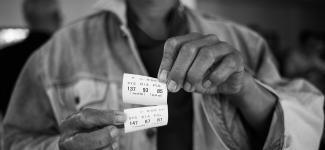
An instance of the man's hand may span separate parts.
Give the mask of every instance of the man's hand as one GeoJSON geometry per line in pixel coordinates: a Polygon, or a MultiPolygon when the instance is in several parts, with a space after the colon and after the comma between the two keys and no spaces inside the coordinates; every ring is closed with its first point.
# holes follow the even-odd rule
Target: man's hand
{"type": "Polygon", "coordinates": [[[59,148],[62,150],[93,150],[102,149],[113,150],[118,149],[118,145],[117,141],[116,141],[119,135],[119,130],[113,125],[122,125],[126,121],[126,117],[124,113],[119,111],[104,111],[92,109],[84,109],[79,112],[68,117],[61,123],[60,128],[61,136],[59,142],[59,148]]]}
{"type": "Polygon", "coordinates": [[[182,36],[174,37],[166,41],[164,48],[164,52],[158,75],[158,79],[163,82],[167,82],[168,91],[177,92],[181,88],[188,92],[198,92],[206,94],[224,93],[225,94],[234,94],[240,92],[242,88],[244,73],[244,62],[240,52],[228,44],[219,40],[216,35],[204,35],[197,33],[193,33],[182,36]]]}
{"type": "Polygon", "coordinates": [[[214,35],[204,35],[197,33],[193,33],[182,36],[171,38],[165,43],[164,52],[158,75],[158,79],[162,82],[167,83],[168,90],[171,92],[178,92],[182,87],[185,91],[192,92],[198,92],[204,94],[226,94],[230,97],[229,99],[240,111],[243,115],[246,121],[253,130],[252,134],[256,139],[257,147],[262,148],[265,139],[267,135],[269,126],[275,105],[276,101],[276,97],[268,91],[255,82],[255,79],[249,74],[244,71],[244,61],[241,53],[230,45],[221,41],[214,35]]]}

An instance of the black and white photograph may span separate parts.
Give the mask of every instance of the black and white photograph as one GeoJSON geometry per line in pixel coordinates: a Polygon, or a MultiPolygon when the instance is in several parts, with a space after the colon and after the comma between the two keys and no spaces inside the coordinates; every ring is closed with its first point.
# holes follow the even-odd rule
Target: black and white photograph
{"type": "Polygon", "coordinates": [[[325,150],[324,117],[325,67],[325,0],[320,0],[0,0],[0,150],[325,150]]]}

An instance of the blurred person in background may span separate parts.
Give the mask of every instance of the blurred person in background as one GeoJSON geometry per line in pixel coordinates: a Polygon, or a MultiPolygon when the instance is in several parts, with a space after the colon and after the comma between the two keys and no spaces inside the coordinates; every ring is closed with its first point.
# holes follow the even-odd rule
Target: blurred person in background
{"type": "Polygon", "coordinates": [[[23,15],[29,31],[27,38],[20,42],[12,45],[0,50],[0,67],[2,70],[6,70],[1,73],[0,84],[1,82],[0,91],[0,113],[4,115],[6,111],[8,103],[18,76],[27,60],[32,53],[47,41],[56,30],[60,27],[62,22],[61,11],[57,0],[24,0],[22,5],[22,9],[23,15]]]}
{"type": "Polygon", "coordinates": [[[287,53],[286,52],[284,49],[282,49],[280,45],[281,45],[280,40],[278,33],[274,30],[266,29],[256,24],[249,24],[248,27],[253,30],[259,34],[265,39],[269,46],[271,51],[275,58],[276,59],[275,62],[280,73],[282,76],[284,73],[284,62],[286,58],[287,53]]]}
{"type": "Polygon", "coordinates": [[[305,30],[300,33],[299,38],[299,42],[300,46],[296,49],[291,51],[286,60],[285,65],[285,76],[292,78],[302,77],[307,79],[314,84],[324,92],[325,92],[325,61],[323,57],[325,52],[325,41],[322,33],[314,31],[309,30],[305,30]]]}
{"type": "Polygon", "coordinates": [[[231,149],[238,150],[267,149],[278,150],[287,148],[298,150],[314,150],[318,149],[323,123],[323,96],[314,86],[304,80],[284,81],[279,75],[265,41],[256,33],[240,25],[221,18],[212,17],[206,18],[194,10],[187,8],[177,0],[103,0],[98,3],[99,12],[77,21],[61,30],[45,45],[29,59],[19,78],[4,120],[4,149],[11,149],[95,150],[99,149],[154,150],[208,150],[215,149],[222,150],[231,149]],[[124,134],[121,128],[126,119],[123,108],[129,106],[122,101],[121,88],[123,72],[152,76],[167,84],[168,90],[168,110],[169,118],[167,126],[124,134]]]}

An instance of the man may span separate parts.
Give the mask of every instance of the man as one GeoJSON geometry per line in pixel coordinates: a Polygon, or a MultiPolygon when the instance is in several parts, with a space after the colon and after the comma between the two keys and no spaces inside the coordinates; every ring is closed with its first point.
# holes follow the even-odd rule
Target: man
{"type": "Polygon", "coordinates": [[[60,27],[61,23],[61,18],[60,11],[57,0],[24,0],[23,3],[23,14],[28,27],[30,31],[26,39],[23,41],[0,50],[0,67],[7,70],[1,74],[1,85],[0,89],[1,109],[1,113],[5,114],[8,103],[15,84],[19,74],[24,65],[31,54],[49,39],[53,32],[54,32],[60,27]]]}
{"type": "Polygon", "coordinates": [[[89,149],[132,149],[136,150],[159,149],[198,149],[202,150],[215,149],[221,150],[234,149],[317,149],[322,131],[323,115],[322,111],[323,97],[320,92],[307,82],[300,80],[289,82],[281,80],[275,68],[266,44],[258,35],[241,26],[225,20],[204,18],[194,11],[182,6],[177,0],[129,0],[125,2],[120,0],[108,0],[99,2],[100,12],[79,21],[63,29],[31,58],[22,72],[5,119],[5,149],[89,149]],[[168,125],[164,127],[125,134],[121,133],[120,125],[125,122],[125,115],[122,111],[125,106],[120,98],[123,72],[155,76],[157,72],[159,80],[167,83],[168,89],[171,93],[168,102],[170,118],[168,125]]]}

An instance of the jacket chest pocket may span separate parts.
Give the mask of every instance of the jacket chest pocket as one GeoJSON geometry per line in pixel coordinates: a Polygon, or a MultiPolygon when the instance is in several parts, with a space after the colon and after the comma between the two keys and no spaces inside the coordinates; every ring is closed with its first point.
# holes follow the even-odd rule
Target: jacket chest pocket
{"type": "Polygon", "coordinates": [[[69,84],[53,86],[47,89],[47,93],[56,118],[59,123],[64,119],[73,113],[78,111],[83,108],[90,108],[102,110],[123,110],[123,105],[121,91],[121,81],[106,81],[91,79],[80,79],[77,81],[69,84]]]}
{"type": "Polygon", "coordinates": [[[85,107],[97,109],[105,109],[105,106],[107,106],[105,102],[106,97],[108,88],[108,84],[105,82],[96,80],[88,79],[81,79],[74,83],[66,86],[62,86],[57,89],[57,93],[59,98],[60,104],[66,108],[73,111],[77,111],[85,107]]]}

